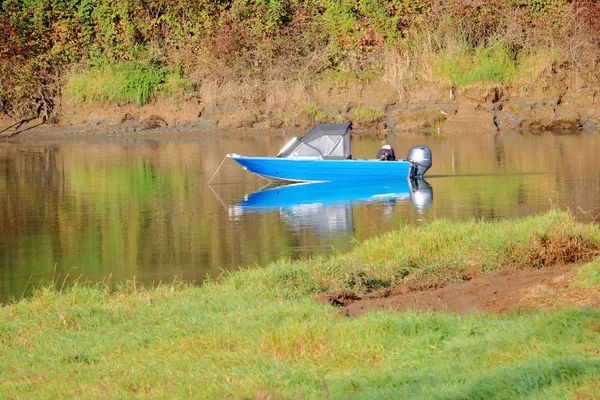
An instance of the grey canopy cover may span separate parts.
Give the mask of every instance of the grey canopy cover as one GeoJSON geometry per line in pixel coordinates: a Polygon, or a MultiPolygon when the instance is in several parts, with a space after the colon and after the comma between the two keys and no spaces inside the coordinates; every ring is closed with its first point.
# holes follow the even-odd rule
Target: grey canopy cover
{"type": "Polygon", "coordinates": [[[352,123],[344,124],[319,124],[302,137],[287,144],[276,157],[285,158],[346,159],[351,158],[350,145],[350,132],[352,128],[352,123]]]}

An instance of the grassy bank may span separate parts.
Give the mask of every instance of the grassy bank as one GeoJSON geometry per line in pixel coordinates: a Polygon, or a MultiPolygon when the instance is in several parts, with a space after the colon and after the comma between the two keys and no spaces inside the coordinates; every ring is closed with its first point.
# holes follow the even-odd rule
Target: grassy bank
{"type": "MultiPolygon", "coordinates": [[[[100,397],[239,398],[509,398],[588,398],[600,394],[599,309],[524,312],[516,310],[505,316],[481,314],[462,316],[426,312],[373,313],[354,319],[343,317],[334,308],[315,302],[315,295],[326,290],[346,288],[363,291],[433,275],[441,279],[457,280],[466,267],[489,271],[507,265],[543,267],[554,262],[593,261],[600,247],[599,227],[576,224],[567,214],[552,212],[514,222],[469,222],[454,224],[440,221],[417,228],[405,228],[364,243],[348,254],[302,261],[287,261],[235,273],[200,287],[174,284],[145,290],[129,283],[113,292],[105,287],[79,284],[41,289],[31,298],[0,308],[0,351],[4,361],[0,366],[0,396],[10,398],[100,397]]],[[[581,285],[598,285],[598,261],[586,263],[578,279],[581,285]]]]}

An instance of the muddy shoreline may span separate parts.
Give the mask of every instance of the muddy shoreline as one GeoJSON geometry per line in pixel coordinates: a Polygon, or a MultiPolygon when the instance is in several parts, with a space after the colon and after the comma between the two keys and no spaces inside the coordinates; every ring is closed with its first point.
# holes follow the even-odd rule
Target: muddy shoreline
{"type": "MultiPolygon", "coordinates": [[[[458,90],[445,88],[420,86],[411,90],[409,96],[400,96],[395,88],[380,82],[350,85],[342,89],[330,84],[315,85],[311,88],[291,86],[288,91],[274,94],[263,102],[254,104],[204,104],[200,99],[158,99],[147,106],[98,104],[69,105],[66,100],[62,101],[52,118],[43,125],[39,119],[22,126],[18,134],[6,139],[15,130],[6,130],[3,140],[24,141],[31,139],[90,137],[100,136],[185,135],[219,131],[236,133],[269,131],[286,132],[302,132],[317,122],[335,122],[351,120],[356,132],[367,131],[381,135],[455,135],[508,133],[539,134],[549,132],[561,134],[596,133],[600,124],[600,106],[597,86],[576,76],[556,76],[528,89],[493,87],[458,90]],[[377,117],[366,120],[358,111],[374,112],[377,117]]],[[[0,127],[5,128],[15,122],[5,118],[0,120],[0,127]]]]}
{"type": "Polygon", "coordinates": [[[596,288],[579,288],[574,286],[575,277],[580,264],[557,264],[541,268],[513,268],[507,267],[489,274],[484,274],[476,271],[466,272],[460,282],[426,280],[398,286],[366,294],[360,294],[350,291],[335,291],[321,294],[317,300],[340,308],[341,312],[346,316],[357,317],[367,312],[378,310],[386,310],[403,312],[413,310],[446,312],[462,314],[481,312],[504,314],[516,308],[525,309],[577,307],[600,308],[600,291],[596,288]]]}

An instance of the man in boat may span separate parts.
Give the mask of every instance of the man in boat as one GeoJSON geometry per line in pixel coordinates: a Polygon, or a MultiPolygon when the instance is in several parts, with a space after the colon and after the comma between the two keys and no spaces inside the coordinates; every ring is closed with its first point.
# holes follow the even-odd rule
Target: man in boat
{"type": "Polygon", "coordinates": [[[383,140],[381,149],[379,150],[377,154],[377,158],[378,160],[387,161],[393,161],[396,159],[395,155],[394,150],[387,142],[386,140],[383,140]]]}

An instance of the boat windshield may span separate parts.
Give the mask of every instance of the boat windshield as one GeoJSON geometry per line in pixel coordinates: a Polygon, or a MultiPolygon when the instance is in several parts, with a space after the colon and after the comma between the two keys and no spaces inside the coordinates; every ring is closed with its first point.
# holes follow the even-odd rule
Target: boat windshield
{"type": "Polygon", "coordinates": [[[318,124],[304,136],[300,138],[295,138],[284,146],[284,147],[276,157],[295,159],[347,159],[351,157],[350,146],[350,132],[352,128],[351,122],[346,124],[318,124]]]}

